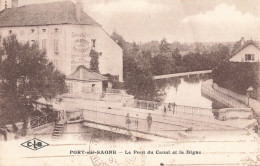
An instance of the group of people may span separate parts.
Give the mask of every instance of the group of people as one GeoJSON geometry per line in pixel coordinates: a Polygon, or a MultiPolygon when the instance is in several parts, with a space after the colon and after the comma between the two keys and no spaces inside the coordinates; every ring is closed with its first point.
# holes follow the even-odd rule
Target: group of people
{"type": "MultiPolygon", "coordinates": [[[[149,132],[151,128],[152,122],[152,120],[151,113],[148,113],[148,115],[146,119],[147,123],[147,131],[149,132]]],[[[126,121],[125,122],[127,126],[128,130],[130,127],[131,121],[129,115],[129,113],[127,113],[126,117],[126,121]]],[[[135,118],[133,118],[135,126],[138,128],[139,122],[138,114],[137,113],[135,118]]]]}
{"type": "Polygon", "coordinates": [[[168,103],[168,106],[164,105],[164,110],[163,108],[164,112],[164,116],[166,113],[168,112],[166,111],[173,112],[174,115],[176,104],[174,103],[168,103]]]}

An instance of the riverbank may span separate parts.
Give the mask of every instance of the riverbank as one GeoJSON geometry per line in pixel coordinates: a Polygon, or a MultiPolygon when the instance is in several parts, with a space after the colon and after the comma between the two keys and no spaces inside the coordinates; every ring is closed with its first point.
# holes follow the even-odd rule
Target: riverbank
{"type": "Polygon", "coordinates": [[[248,106],[247,106],[241,102],[229,96],[218,91],[213,88],[213,82],[212,80],[208,80],[204,82],[203,81],[201,88],[202,95],[204,95],[206,97],[210,97],[225,105],[228,108],[248,108],[248,106]]]}

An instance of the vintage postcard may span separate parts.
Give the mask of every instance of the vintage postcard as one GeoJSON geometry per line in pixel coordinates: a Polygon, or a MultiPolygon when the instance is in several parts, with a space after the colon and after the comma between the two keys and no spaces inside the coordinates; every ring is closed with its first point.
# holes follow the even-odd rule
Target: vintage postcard
{"type": "Polygon", "coordinates": [[[0,166],[260,166],[260,0],[105,0],[0,0],[0,166]]]}

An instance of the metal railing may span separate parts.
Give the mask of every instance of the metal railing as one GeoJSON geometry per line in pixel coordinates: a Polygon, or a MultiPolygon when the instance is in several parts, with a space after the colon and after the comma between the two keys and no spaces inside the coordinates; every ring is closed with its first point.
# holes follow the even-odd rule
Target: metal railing
{"type": "Polygon", "coordinates": [[[188,127],[185,126],[187,125],[183,125],[172,123],[157,121],[155,117],[151,117],[154,118],[152,119],[150,127],[146,118],[134,117],[130,116],[128,117],[124,115],[115,114],[113,113],[99,112],[92,110],[84,110],[83,112],[85,116],[84,117],[84,121],[99,124],[110,126],[121,127],[126,129],[133,130],[140,132],[148,132],[154,134],[158,134],[166,136],[167,135],[173,138],[174,134],[178,134],[179,133],[175,131],[185,131],[188,127]],[[164,132],[166,131],[170,132],[167,134],[164,132]]]}
{"type": "MultiPolygon", "coordinates": [[[[206,108],[187,106],[182,105],[178,105],[171,103],[162,103],[151,101],[141,100],[137,100],[135,99],[133,103],[133,104],[130,105],[130,107],[142,109],[149,110],[154,110],[163,112],[165,107],[167,112],[173,112],[171,113],[174,114],[185,114],[193,116],[198,116],[203,117],[214,118],[213,112],[217,110],[214,109],[206,108]],[[170,108],[169,106],[170,104],[170,108]]],[[[168,114],[170,113],[166,113],[168,114]]]]}
{"type": "Polygon", "coordinates": [[[176,113],[177,114],[183,114],[193,116],[197,116],[207,118],[214,118],[214,116],[213,112],[217,110],[213,109],[207,108],[194,107],[188,106],[179,105],[176,105],[175,107],[174,114],[176,113]]]}
{"type": "Polygon", "coordinates": [[[47,124],[54,122],[55,122],[56,118],[57,120],[57,115],[56,113],[52,113],[50,114],[39,116],[32,117],[29,122],[30,128],[33,129],[44,125],[47,124]]]}
{"type": "Polygon", "coordinates": [[[201,90],[202,94],[206,94],[205,95],[210,97],[218,101],[219,102],[220,102],[228,107],[232,107],[245,108],[246,106],[238,101],[234,100],[236,99],[231,99],[231,98],[219,92],[218,92],[215,90],[209,85],[203,85],[202,83],[201,90]]]}
{"type": "Polygon", "coordinates": [[[160,103],[152,101],[140,100],[136,100],[135,98],[133,105],[134,108],[136,108],[150,110],[154,110],[158,109],[158,108],[160,104],[160,103]]]}

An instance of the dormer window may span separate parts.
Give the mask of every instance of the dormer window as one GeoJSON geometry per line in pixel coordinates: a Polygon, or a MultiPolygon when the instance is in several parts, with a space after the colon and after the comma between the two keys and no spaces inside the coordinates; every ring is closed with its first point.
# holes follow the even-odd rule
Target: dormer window
{"type": "Polygon", "coordinates": [[[31,29],[31,33],[34,33],[35,31],[35,29],[31,29]]]}

